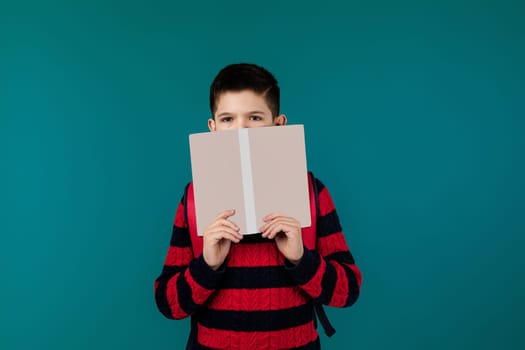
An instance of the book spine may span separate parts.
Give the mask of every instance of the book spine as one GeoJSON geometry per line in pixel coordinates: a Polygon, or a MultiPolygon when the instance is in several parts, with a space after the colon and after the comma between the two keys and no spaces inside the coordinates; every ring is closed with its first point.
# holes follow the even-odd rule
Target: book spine
{"type": "Polygon", "coordinates": [[[255,209],[255,200],[253,183],[252,168],[250,146],[248,128],[239,129],[239,141],[242,177],[243,187],[243,191],[245,206],[247,233],[254,233],[258,232],[255,209]]]}

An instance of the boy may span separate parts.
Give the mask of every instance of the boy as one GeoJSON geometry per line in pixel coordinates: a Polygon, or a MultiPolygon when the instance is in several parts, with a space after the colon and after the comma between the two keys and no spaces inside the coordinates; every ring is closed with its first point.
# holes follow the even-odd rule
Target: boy
{"type": "MultiPolygon", "coordinates": [[[[201,256],[193,256],[192,245],[184,213],[183,200],[179,204],[174,222],[170,245],[162,272],[155,282],[155,297],[158,308],[168,318],[179,319],[192,315],[192,328],[187,349],[320,349],[314,311],[314,302],[339,307],[351,306],[358,298],[361,282],[361,275],[346,244],[335,208],[326,187],[318,180],[314,179],[318,193],[317,242],[315,251],[304,248],[299,221],[282,213],[268,213],[259,234],[242,236],[236,224],[233,209],[221,212],[203,231],[203,250],[201,256]]],[[[273,75],[264,68],[251,64],[233,64],[222,69],[212,83],[210,91],[210,105],[212,116],[208,121],[210,131],[279,125],[286,125],[287,117],[279,112],[279,88],[273,75]]]]}

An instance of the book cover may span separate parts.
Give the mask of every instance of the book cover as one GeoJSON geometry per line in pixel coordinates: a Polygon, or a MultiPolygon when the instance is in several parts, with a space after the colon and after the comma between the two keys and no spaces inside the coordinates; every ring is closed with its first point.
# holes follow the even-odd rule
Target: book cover
{"type": "Polygon", "coordinates": [[[301,223],[301,228],[310,226],[310,209],[304,133],[304,125],[288,125],[209,132],[193,134],[189,135],[194,195],[198,234],[202,235],[204,230],[220,212],[229,209],[235,209],[237,213],[229,219],[239,225],[242,234],[254,234],[264,223],[262,218],[273,212],[280,212],[295,218],[301,223]]]}

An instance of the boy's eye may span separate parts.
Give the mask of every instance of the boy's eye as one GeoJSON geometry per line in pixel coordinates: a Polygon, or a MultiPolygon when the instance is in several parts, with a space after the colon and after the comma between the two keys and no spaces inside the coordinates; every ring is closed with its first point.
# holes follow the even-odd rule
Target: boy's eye
{"type": "Polygon", "coordinates": [[[225,117],[221,119],[221,122],[230,122],[232,121],[232,117],[225,117]]]}
{"type": "Polygon", "coordinates": [[[252,115],[250,118],[251,120],[256,121],[261,121],[262,119],[262,117],[256,115],[252,115]]]}

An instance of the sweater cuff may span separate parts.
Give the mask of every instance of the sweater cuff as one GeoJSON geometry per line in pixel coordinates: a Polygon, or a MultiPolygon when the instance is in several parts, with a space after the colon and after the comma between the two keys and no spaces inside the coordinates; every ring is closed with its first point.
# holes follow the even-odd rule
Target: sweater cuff
{"type": "Polygon", "coordinates": [[[226,264],[224,262],[217,270],[213,270],[205,261],[202,254],[198,258],[191,260],[189,267],[189,271],[194,280],[200,285],[204,288],[211,290],[217,289],[219,282],[223,279],[226,264]]]}
{"type": "Polygon", "coordinates": [[[319,254],[315,252],[310,250],[305,247],[303,257],[297,265],[293,265],[289,260],[285,259],[285,268],[294,280],[298,285],[303,285],[307,283],[315,274],[320,265],[320,258],[319,254]]]}

